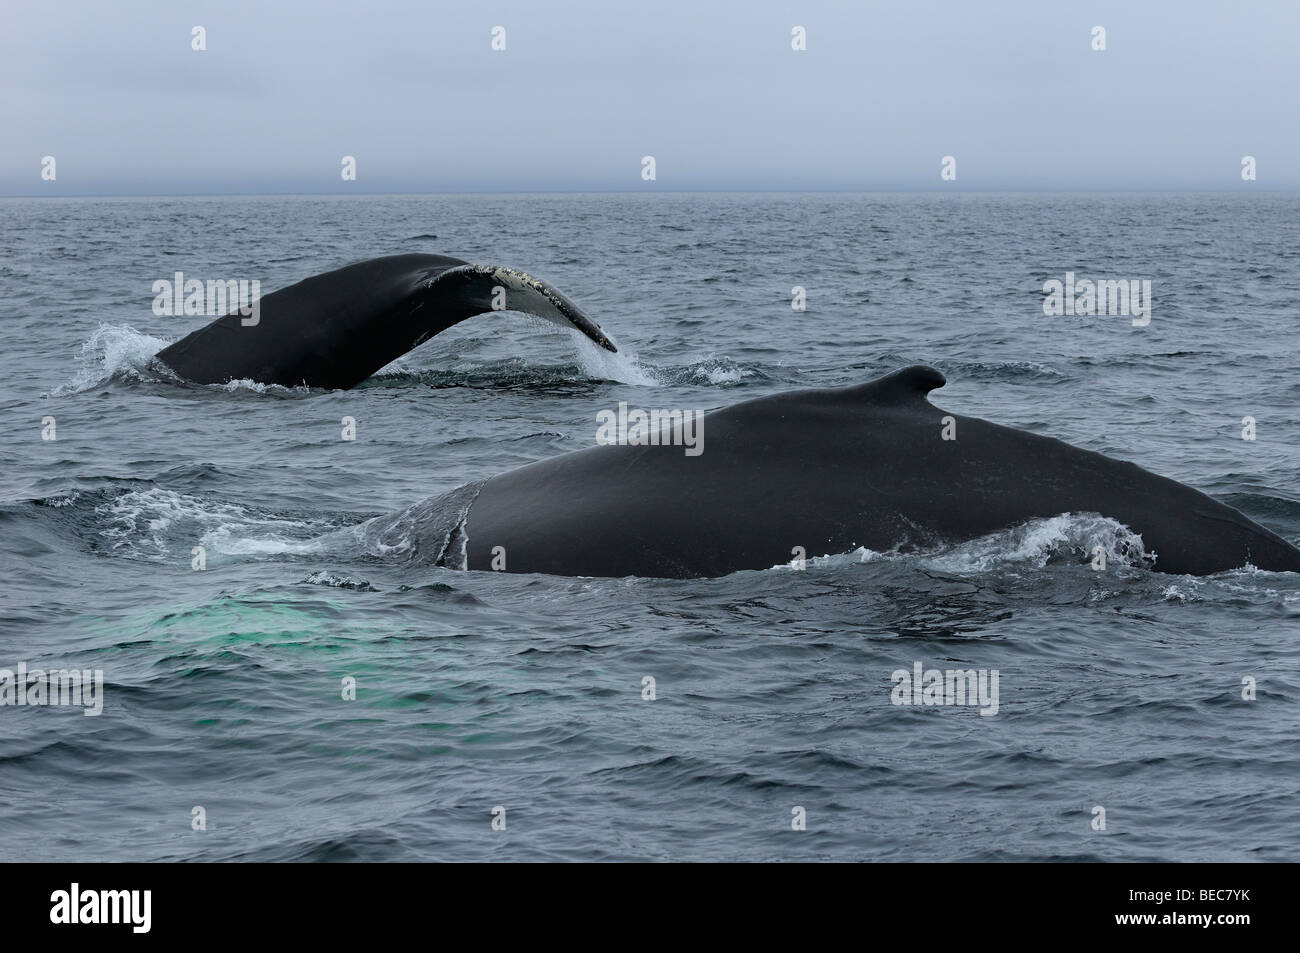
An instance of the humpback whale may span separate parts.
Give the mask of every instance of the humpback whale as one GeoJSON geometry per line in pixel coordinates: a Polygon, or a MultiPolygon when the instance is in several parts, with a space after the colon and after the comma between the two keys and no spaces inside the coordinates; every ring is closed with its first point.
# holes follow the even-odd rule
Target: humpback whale
{"type": "Polygon", "coordinates": [[[179,376],[195,383],[216,384],[245,379],[290,387],[300,385],[337,389],[351,388],[393,360],[447,328],[470,317],[499,309],[524,312],[579,331],[606,350],[617,351],[615,345],[576,305],[549,284],[523,272],[503,266],[478,265],[442,255],[410,254],[371,259],[309,278],[260,298],[255,323],[237,309],[161,350],[155,357],[179,376]]]}
{"type": "Polygon", "coordinates": [[[1124,462],[1056,440],[940,410],[926,396],[946,380],[932,367],[913,366],[857,386],[799,391],[745,401],[704,415],[706,442],[699,456],[685,455],[680,445],[604,445],[565,454],[493,477],[476,486],[440,551],[463,551],[465,568],[587,576],[709,577],[788,563],[797,546],[810,555],[847,552],[857,547],[905,552],[969,540],[1034,519],[1069,513],[1098,513],[1140,534],[1154,570],[1199,576],[1250,565],[1266,570],[1300,572],[1300,549],[1237,511],[1188,486],[1124,462]]]}

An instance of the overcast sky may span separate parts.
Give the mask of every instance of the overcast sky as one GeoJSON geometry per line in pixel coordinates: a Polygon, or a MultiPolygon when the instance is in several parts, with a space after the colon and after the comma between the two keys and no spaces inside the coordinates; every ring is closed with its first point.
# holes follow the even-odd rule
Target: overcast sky
{"type": "Polygon", "coordinates": [[[216,3],[14,1],[0,14],[0,195],[602,190],[823,189],[881,190],[1300,189],[1300,2],[1072,1],[1045,0],[858,2],[535,0],[446,3],[361,0],[341,10],[319,0],[216,3]],[[357,180],[345,183],[339,174],[343,155],[356,157],[357,180]],[[1241,181],[1244,155],[1257,158],[1257,182],[1241,181]],[[956,181],[939,179],[944,155],[956,157],[956,181]],[[807,51],[790,48],[794,26],[806,28],[807,51]],[[644,155],[656,157],[656,181],[641,179],[644,155]],[[206,51],[191,49],[194,26],[206,29],[206,51]],[[40,178],[44,156],[55,157],[56,180],[40,178]],[[1105,27],[1106,51],[1093,51],[1093,27],[1105,27]],[[491,49],[495,26],[505,27],[505,51],[491,49]]]}

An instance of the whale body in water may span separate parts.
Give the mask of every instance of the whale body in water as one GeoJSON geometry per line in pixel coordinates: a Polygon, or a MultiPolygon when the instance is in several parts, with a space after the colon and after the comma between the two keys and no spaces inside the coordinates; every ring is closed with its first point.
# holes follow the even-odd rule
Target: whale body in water
{"type": "Polygon", "coordinates": [[[1124,462],[1052,439],[938,409],[926,397],[946,379],[932,367],[913,366],[857,386],[799,391],[750,400],[703,415],[701,453],[686,454],[681,445],[602,445],[531,464],[462,489],[454,524],[443,524],[434,550],[441,564],[460,568],[588,576],[707,577],[789,563],[793,554],[844,553],[861,546],[876,551],[913,551],[966,541],[1037,519],[1072,513],[1094,513],[1115,520],[1141,536],[1151,569],[1172,573],[1209,574],[1249,565],[1266,570],[1300,572],[1300,550],[1284,539],[1200,491],[1124,462]]]}
{"type": "Polygon", "coordinates": [[[337,389],[350,388],[432,336],[469,317],[500,310],[520,311],[581,332],[604,349],[616,351],[614,343],[573,302],[543,280],[506,266],[478,265],[442,255],[408,254],[368,260],[305,279],[261,298],[253,315],[232,311],[160,351],[155,357],[182,378],[200,384],[221,384],[235,379],[289,387],[301,385],[337,389]]]}
{"type": "MultiPolygon", "coordinates": [[[[694,577],[773,567],[799,555],[869,550],[906,552],[966,541],[1036,519],[1071,513],[1094,513],[1115,520],[1140,535],[1154,570],[1205,575],[1251,565],[1263,570],[1300,571],[1300,549],[1206,494],[1138,467],[1057,440],[942,411],[927,399],[946,379],[932,367],[914,366],[857,386],[799,391],[750,400],[703,415],[702,444],[684,454],[682,433],[652,446],[604,445],[546,460],[462,488],[373,527],[380,534],[413,527],[431,537],[416,548],[450,567],[589,576],[694,577]]],[[[372,259],[303,280],[262,298],[255,319],[235,310],[160,351],[156,357],[181,377],[202,384],[244,379],[287,386],[352,387],[397,357],[465,318],[497,310],[521,311],[579,331],[609,351],[617,348],[597,325],[554,287],[521,271],[435,255],[413,254],[372,259]]]]}

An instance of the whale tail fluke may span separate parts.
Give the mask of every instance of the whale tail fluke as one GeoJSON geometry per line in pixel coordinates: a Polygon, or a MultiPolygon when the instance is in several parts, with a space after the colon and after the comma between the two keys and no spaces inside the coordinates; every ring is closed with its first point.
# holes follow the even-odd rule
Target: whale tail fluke
{"type": "Polygon", "coordinates": [[[441,300],[451,301],[454,297],[479,313],[496,310],[510,310],[533,315],[562,327],[576,329],[599,346],[611,352],[617,352],[617,348],[604,332],[574,303],[550,284],[524,272],[505,266],[467,264],[446,270],[435,279],[441,300]]]}
{"type": "Polygon", "coordinates": [[[509,267],[478,265],[439,255],[402,255],[368,260],[306,279],[261,298],[251,309],[234,310],[158,352],[157,359],[184,379],[207,385],[246,380],[291,387],[300,385],[342,389],[352,387],[434,335],[472,316],[498,311],[519,311],[580,332],[599,346],[611,351],[618,350],[601,328],[555,288],[540,279],[509,267]]]}

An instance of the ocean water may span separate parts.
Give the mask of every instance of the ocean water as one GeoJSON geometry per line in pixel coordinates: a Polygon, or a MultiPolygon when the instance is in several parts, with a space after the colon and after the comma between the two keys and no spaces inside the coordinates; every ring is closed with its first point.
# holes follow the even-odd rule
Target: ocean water
{"type": "Polygon", "coordinates": [[[0,856],[5,860],[1294,860],[1300,857],[1300,577],[1244,569],[1202,579],[1152,573],[1114,547],[1105,573],[1083,564],[1082,553],[1126,535],[1109,520],[1065,515],[919,555],[815,553],[803,572],[784,567],[708,580],[592,579],[460,572],[427,566],[353,528],[500,471],[595,443],[596,412],[617,405],[708,409],[793,388],[850,384],[920,361],[948,375],[933,403],[1120,457],[1202,489],[1294,541],[1300,538],[1300,199],[1273,195],[634,195],[0,200],[0,404],[7,424],[0,505],[0,667],[102,669],[103,714],[67,707],[0,707],[0,856]],[[151,365],[151,354],[209,319],[154,315],[152,283],[180,271],[198,278],[258,278],[265,292],[357,259],[416,250],[520,267],[552,282],[599,322],[622,348],[609,356],[573,334],[511,314],[484,316],[436,337],[353,391],[187,385],[151,365]],[[1066,275],[1152,281],[1152,318],[1044,316],[1043,282],[1066,275]],[[893,671],[923,668],[998,670],[999,710],[893,705],[893,671]],[[807,288],[807,311],[791,309],[793,287],[807,288]],[[1257,440],[1241,440],[1242,417],[1256,418],[1257,440]],[[356,440],[341,440],[342,417],[356,419],[356,440]]]}

